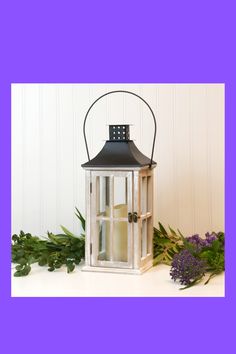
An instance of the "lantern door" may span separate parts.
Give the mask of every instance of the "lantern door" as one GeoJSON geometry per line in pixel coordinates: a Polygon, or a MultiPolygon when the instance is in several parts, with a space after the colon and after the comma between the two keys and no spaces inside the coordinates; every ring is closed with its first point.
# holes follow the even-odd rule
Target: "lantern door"
{"type": "Polygon", "coordinates": [[[132,223],[129,223],[128,216],[132,211],[132,171],[91,171],[91,184],[90,197],[91,203],[90,207],[91,213],[91,239],[90,262],[91,266],[99,267],[120,268],[132,268],[132,223]]]}

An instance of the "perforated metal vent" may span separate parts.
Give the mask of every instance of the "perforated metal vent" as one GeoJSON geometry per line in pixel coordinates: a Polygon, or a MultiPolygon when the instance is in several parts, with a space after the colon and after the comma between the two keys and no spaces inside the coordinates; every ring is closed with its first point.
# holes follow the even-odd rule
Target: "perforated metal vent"
{"type": "Polygon", "coordinates": [[[109,125],[109,140],[115,141],[119,141],[130,140],[129,127],[129,125],[109,125]]]}

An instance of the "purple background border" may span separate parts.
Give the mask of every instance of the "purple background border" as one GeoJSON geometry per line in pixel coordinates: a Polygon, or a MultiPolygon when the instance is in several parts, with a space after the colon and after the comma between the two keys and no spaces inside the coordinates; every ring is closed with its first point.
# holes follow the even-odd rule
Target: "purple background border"
{"type": "Polygon", "coordinates": [[[236,111],[235,36],[236,31],[234,1],[203,1],[169,0],[123,1],[82,1],[74,0],[60,1],[4,0],[0,6],[0,135],[0,155],[1,161],[0,186],[1,208],[0,263],[0,318],[2,338],[0,342],[1,353],[21,352],[28,353],[81,351],[88,352],[110,352],[114,353],[150,351],[181,352],[209,352],[222,353],[234,342],[233,327],[235,300],[235,243],[233,219],[235,213],[232,208],[235,197],[236,172],[232,162],[236,149],[234,136],[236,111]],[[10,91],[11,82],[99,82],[216,83],[226,82],[226,171],[226,185],[227,280],[225,298],[186,298],[182,299],[154,298],[121,299],[39,298],[10,298],[10,91]]]}

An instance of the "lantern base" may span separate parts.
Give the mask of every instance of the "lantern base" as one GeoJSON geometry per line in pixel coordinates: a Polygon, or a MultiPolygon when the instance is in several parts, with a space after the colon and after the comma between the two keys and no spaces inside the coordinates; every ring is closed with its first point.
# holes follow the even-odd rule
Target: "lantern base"
{"type": "Polygon", "coordinates": [[[82,271],[95,272],[112,273],[129,274],[134,274],[138,275],[142,274],[153,266],[153,262],[152,260],[146,264],[142,268],[138,269],[128,268],[114,268],[104,267],[88,266],[88,265],[83,267],[82,270],[82,271]]]}

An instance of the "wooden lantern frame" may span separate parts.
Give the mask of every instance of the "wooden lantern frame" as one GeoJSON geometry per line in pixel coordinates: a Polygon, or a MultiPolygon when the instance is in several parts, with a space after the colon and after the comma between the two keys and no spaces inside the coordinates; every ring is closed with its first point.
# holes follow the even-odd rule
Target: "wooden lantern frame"
{"type": "Polygon", "coordinates": [[[103,169],[86,169],[86,240],[85,263],[83,270],[122,273],[140,274],[152,267],[153,259],[153,251],[152,247],[153,241],[153,169],[147,168],[143,168],[103,169]],[[113,238],[112,227],[114,222],[123,222],[127,223],[128,232],[127,247],[127,262],[123,262],[115,260],[99,260],[99,246],[98,248],[99,238],[97,224],[100,221],[108,221],[111,226],[111,231],[109,235],[112,255],[112,236],[113,238]],[[123,177],[127,179],[127,202],[128,212],[126,217],[116,218],[113,216],[114,204],[114,178],[123,177]],[[97,216],[98,194],[98,186],[97,179],[104,176],[109,178],[109,188],[111,200],[110,205],[110,216],[97,216]]]}

